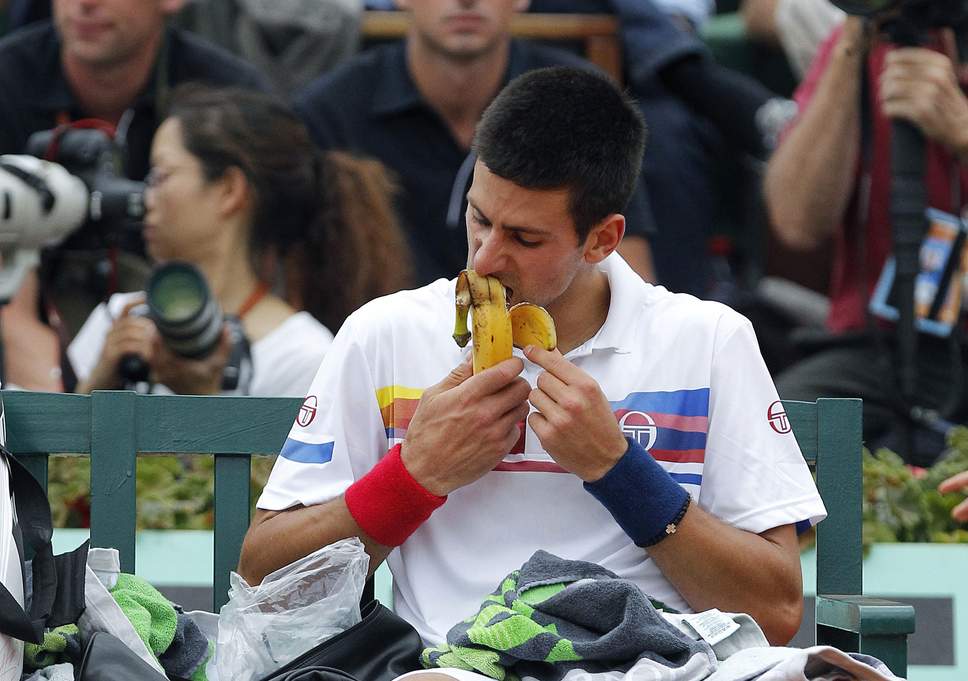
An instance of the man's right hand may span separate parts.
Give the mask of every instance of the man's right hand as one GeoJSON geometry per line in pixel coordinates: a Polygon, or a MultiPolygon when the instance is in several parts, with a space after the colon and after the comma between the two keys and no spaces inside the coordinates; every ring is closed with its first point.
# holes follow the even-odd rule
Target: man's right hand
{"type": "Polygon", "coordinates": [[[512,448],[520,436],[518,424],[526,419],[530,409],[528,399],[531,388],[527,381],[519,376],[524,364],[519,358],[512,358],[476,375],[472,375],[471,362],[464,362],[440,382],[424,392],[408,428],[401,454],[404,465],[417,482],[434,495],[443,496],[480,478],[492,469],[512,448]]]}
{"type": "Polygon", "coordinates": [[[922,47],[905,47],[892,50],[886,57],[884,70],[880,83],[880,95],[884,114],[890,118],[906,120],[918,127],[926,136],[944,145],[963,158],[968,157],[968,101],[960,86],[953,62],[947,55],[922,47]]]}

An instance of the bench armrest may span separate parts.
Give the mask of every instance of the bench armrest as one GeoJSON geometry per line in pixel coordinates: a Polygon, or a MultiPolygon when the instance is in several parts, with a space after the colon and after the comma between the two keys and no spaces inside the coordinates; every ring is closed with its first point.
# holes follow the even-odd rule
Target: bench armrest
{"type": "Polygon", "coordinates": [[[816,620],[818,625],[832,627],[865,636],[905,635],[913,633],[915,629],[915,612],[912,606],[891,601],[863,596],[830,595],[817,597],[816,620]]]}

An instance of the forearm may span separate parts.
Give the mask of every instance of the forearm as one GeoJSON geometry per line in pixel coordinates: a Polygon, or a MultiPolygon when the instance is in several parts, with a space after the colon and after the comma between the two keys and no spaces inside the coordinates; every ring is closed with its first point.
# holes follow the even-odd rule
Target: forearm
{"type": "Polygon", "coordinates": [[[370,557],[369,574],[373,574],[392,549],[378,543],[364,533],[349,512],[343,496],[325,503],[306,507],[298,507],[278,512],[259,510],[254,517],[243,544],[238,571],[250,585],[261,583],[265,576],[327,545],[346,538],[357,537],[363,542],[366,551],[370,557]]]}
{"type": "Polygon", "coordinates": [[[39,319],[37,312],[40,286],[36,271],[30,271],[25,277],[19,289],[2,311],[2,345],[4,356],[4,381],[24,389],[51,392],[61,392],[63,388],[60,371],[60,343],[56,333],[39,319]]]}
{"type": "Polygon", "coordinates": [[[792,526],[783,526],[758,535],[729,526],[703,510],[693,503],[674,534],[649,549],[649,555],[694,610],[701,611],[713,608],[729,612],[746,612],[756,620],[773,645],[786,645],[797,631],[802,615],[802,581],[796,537],[792,526]]]}
{"type": "Polygon", "coordinates": [[[768,165],[764,185],[765,200],[771,223],[778,237],[792,248],[809,249],[829,238],[842,219],[853,190],[860,139],[860,119],[859,100],[861,67],[864,59],[859,36],[854,40],[846,36],[840,40],[812,100],[791,132],[774,154],[768,165]]]}

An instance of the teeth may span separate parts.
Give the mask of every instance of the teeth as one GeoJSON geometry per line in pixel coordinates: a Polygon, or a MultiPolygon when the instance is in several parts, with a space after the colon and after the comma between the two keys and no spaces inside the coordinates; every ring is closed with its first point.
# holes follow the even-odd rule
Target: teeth
{"type": "Polygon", "coordinates": [[[549,350],[556,348],[556,334],[553,320],[545,308],[529,303],[521,303],[508,309],[511,298],[512,290],[504,287],[499,280],[493,277],[482,277],[473,270],[464,270],[457,277],[455,303],[456,317],[453,337],[460,347],[465,347],[468,341],[473,337],[473,361],[475,374],[512,357],[512,346],[522,348],[528,345],[537,345],[549,350]],[[472,317],[472,328],[468,329],[467,320],[468,311],[472,317]]]}

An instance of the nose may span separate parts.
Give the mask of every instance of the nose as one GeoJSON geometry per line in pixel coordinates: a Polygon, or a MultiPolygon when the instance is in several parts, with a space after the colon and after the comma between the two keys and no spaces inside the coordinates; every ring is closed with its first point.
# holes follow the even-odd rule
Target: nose
{"type": "Polygon", "coordinates": [[[473,268],[478,274],[486,276],[502,271],[505,263],[504,247],[503,240],[500,230],[491,228],[475,239],[477,247],[473,254],[472,261],[473,268]]]}
{"type": "Polygon", "coordinates": [[[143,197],[144,205],[146,211],[150,211],[154,207],[155,201],[155,188],[149,184],[144,189],[143,197]]]}

